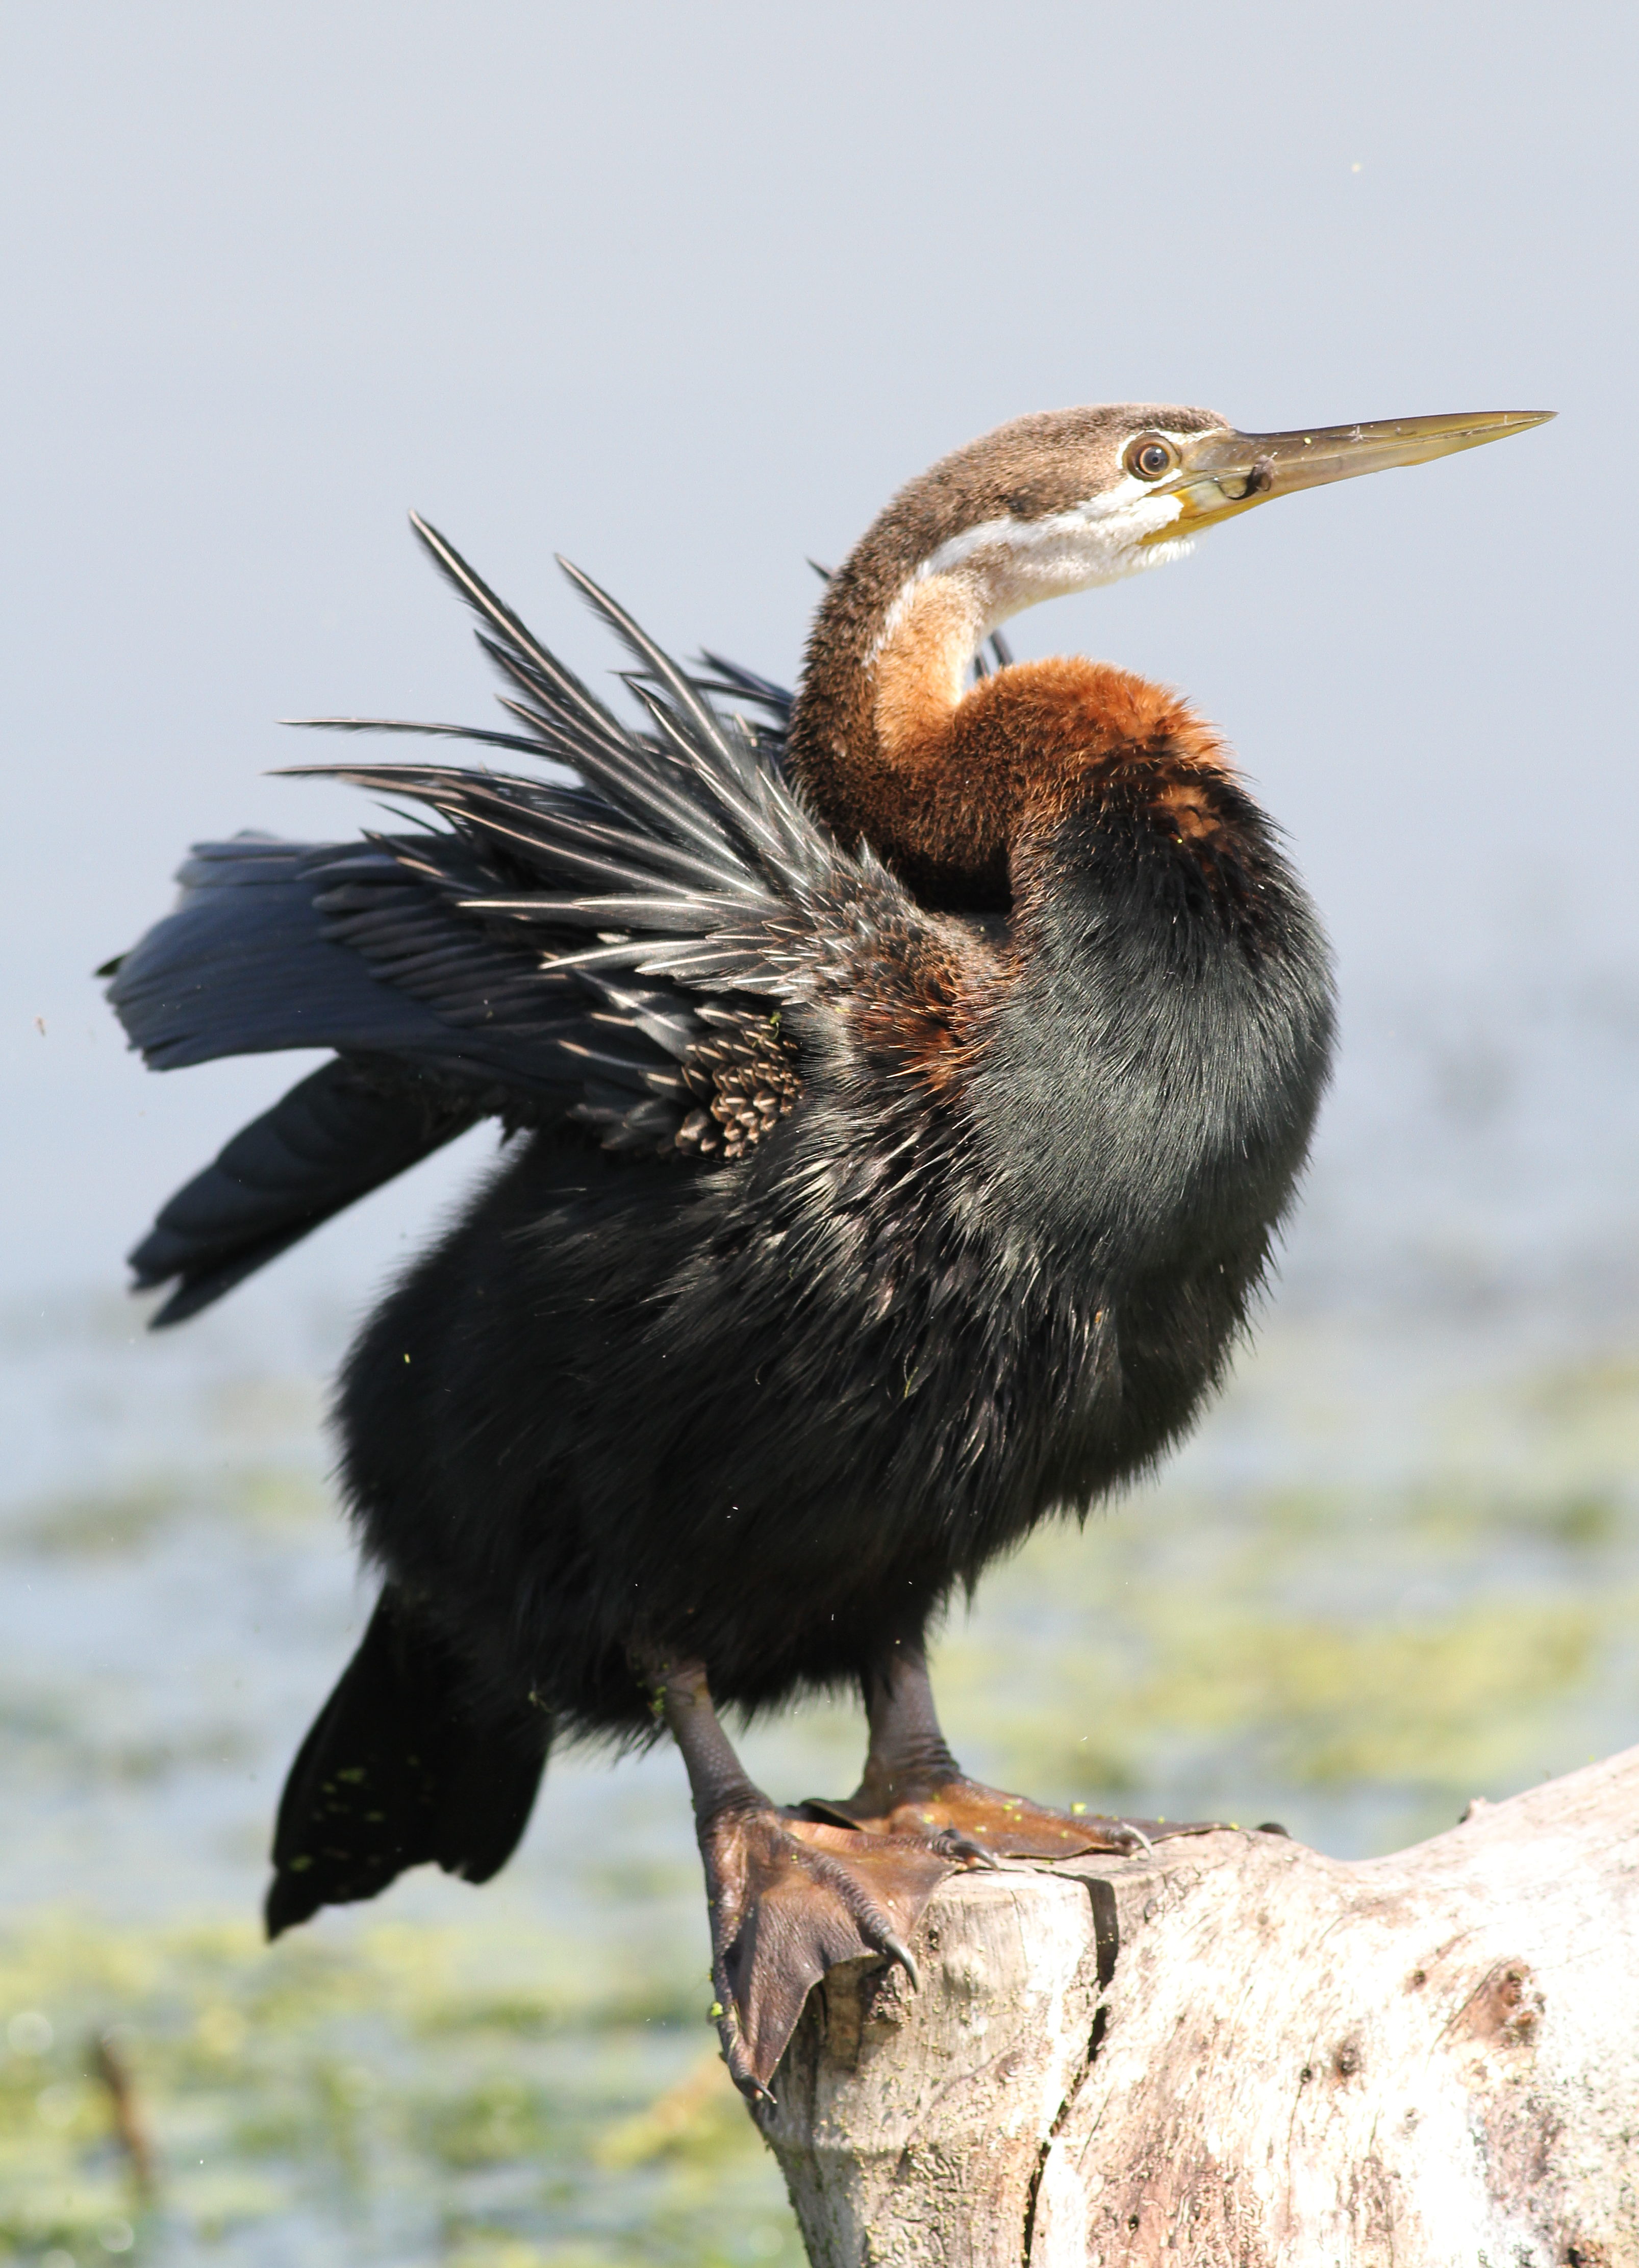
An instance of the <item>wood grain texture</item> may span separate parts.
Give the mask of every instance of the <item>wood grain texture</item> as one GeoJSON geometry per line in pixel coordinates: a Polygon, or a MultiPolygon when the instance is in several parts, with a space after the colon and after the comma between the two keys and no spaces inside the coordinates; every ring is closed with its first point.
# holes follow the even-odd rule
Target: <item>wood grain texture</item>
{"type": "Polygon", "coordinates": [[[1452,1831],[1394,1857],[1347,1865],[1273,1835],[1224,1831],[1133,1860],[1099,1858],[955,1877],[930,1902],[916,1946],[922,1989],[864,1962],[834,1973],[813,1998],[775,2083],[778,2106],[763,2116],[818,2268],[877,2263],[1089,2268],[1616,2268],[1639,2262],[1639,1749],[1472,1815],[1452,1831]]]}

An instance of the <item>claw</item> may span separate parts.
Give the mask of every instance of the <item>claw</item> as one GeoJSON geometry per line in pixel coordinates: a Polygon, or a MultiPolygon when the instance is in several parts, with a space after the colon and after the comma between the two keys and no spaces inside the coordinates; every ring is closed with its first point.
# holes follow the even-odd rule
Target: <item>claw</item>
{"type": "Polygon", "coordinates": [[[985,1844],[960,1830],[951,1828],[944,1830],[931,1838],[937,1847],[972,1868],[996,1868],[1000,1862],[996,1854],[985,1844]]]}
{"type": "Polygon", "coordinates": [[[753,2106],[777,2107],[777,2099],[770,2088],[757,2077],[741,2056],[737,2061],[729,2063],[730,2074],[737,2088],[753,2106]]]}
{"type": "Polygon", "coordinates": [[[896,1934],[889,1933],[884,1936],[882,1949],[901,1966],[906,1973],[913,1991],[920,1992],[922,1981],[918,1966],[909,1949],[896,1934]]]}
{"type": "Polygon", "coordinates": [[[735,2087],[753,2106],[764,2102],[773,2106],[776,2101],[770,2088],[756,2074],[748,2060],[736,2012],[731,2001],[717,2021],[724,2061],[735,2087]]]}

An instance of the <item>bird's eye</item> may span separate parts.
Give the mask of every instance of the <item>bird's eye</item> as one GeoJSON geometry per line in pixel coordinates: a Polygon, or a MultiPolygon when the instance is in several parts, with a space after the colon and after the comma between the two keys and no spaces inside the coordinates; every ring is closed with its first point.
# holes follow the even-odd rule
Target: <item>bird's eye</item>
{"type": "Polygon", "coordinates": [[[1126,469],[1139,479],[1151,481],[1158,479],[1178,464],[1178,453],[1172,445],[1156,435],[1141,435],[1129,444],[1125,455],[1126,469]]]}

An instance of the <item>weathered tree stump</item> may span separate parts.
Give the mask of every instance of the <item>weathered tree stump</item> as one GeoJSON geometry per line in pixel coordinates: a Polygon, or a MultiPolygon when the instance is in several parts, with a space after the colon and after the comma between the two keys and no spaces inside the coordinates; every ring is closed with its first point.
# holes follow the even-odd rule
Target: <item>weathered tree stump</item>
{"type": "Polygon", "coordinates": [[[946,2268],[1101,2268],[1162,2261],[1198,2268],[1625,2268],[1639,2263],[1639,1748],[1498,1805],[1476,1805],[1458,1829],[1393,1857],[1346,1865],[1273,1834],[1227,1831],[1158,1846],[1152,1859],[1091,1859],[956,1876],[930,1903],[919,1933],[920,1992],[898,1970],[863,1962],[833,1972],[812,1994],[761,2122],[782,2163],[815,2268],[937,2263],[946,2268]]]}

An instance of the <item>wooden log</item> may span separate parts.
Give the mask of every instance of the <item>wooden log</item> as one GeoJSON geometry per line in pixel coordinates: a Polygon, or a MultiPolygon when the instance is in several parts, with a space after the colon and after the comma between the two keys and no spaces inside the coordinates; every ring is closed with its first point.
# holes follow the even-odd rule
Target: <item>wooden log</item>
{"type": "Polygon", "coordinates": [[[1495,1806],[1477,1802],[1456,1830],[1391,1858],[1343,1864],[1271,1833],[1227,1831],[1158,1846],[1153,1859],[1091,1859],[954,1876],[928,1905],[916,1941],[920,1991],[897,1969],[864,1962],[834,1971],[813,1993],[760,2121],[782,2164],[814,2268],[1633,2268],[1639,2261],[1639,1748],[1495,1806]]]}

